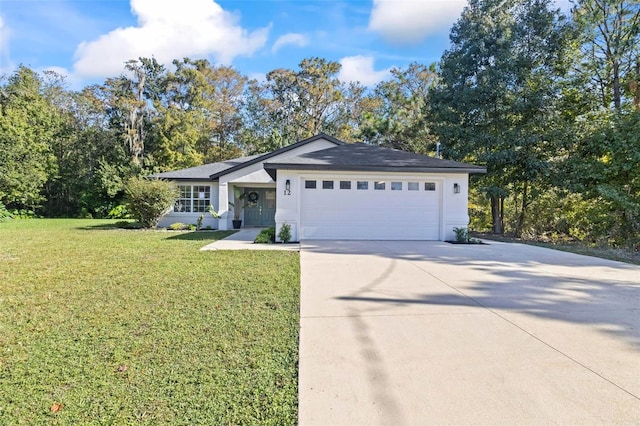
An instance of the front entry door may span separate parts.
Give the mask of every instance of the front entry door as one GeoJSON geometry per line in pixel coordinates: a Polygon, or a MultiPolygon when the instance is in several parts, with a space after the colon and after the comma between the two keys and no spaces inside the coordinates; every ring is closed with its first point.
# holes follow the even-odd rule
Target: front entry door
{"type": "Polygon", "coordinates": [[[244,226],[275,226],[275,214],[276,208],[275,189],[267,188],[245,188],[246,199],[247,205],[244,210],[244,226]]]}

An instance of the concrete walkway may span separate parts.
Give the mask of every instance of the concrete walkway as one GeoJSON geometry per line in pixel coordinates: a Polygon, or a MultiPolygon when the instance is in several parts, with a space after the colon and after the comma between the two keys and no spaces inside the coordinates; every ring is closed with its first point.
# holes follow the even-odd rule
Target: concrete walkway
{"type": "Polygon", "coordinates": [[[281,244],[258,244],[254,243],[255,237],[265,228],[244,228],[226,238],[216,241],[201,248],[200,251],[215,250],[280,250],[299,251],[301,245],[297,243],[281,244]]]}
{"type": "Polygon", "coordinates": [[[640,267],[525,245],[493,242],[483,246],[455,245],[439,242],[306,242],[301,249],[301,323],[299,377],[299,423],[303,425],[546,424],[640,424],[640,267]]]}

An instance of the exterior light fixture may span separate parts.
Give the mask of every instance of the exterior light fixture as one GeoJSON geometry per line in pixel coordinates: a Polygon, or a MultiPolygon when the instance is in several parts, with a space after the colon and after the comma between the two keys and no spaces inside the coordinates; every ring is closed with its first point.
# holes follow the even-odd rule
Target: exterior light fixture
{"type": "Polygon", "coordinates": [[[284,195],[291,195],[291,183],[289,179],[288,178],[285,182],[285,186],[284,195]]]}
{"type": "Polygon", "coordinates": [[[456,193],[460,193],[460,185],[458,183],[454,183],[453,186],[453,192],[456,193]]]}

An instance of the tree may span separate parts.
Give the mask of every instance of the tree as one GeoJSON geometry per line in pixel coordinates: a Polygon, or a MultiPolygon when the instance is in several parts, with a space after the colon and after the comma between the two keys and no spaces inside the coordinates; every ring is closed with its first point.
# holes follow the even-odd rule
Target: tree
{"type": "Polygon", "coordinates": [[[247,101],[246,118],[247,127],[243,137],[243,144],[249,152],[262,152],[279,148],[322,132],[332,134],[350,141],[356,139],[358,135],[357,124],[360,120],[360,115],[366,106],[363,87],[356,83],[347,84],[340,82],[337,77],[341,64],[316,57],[302,60],[298,70],[276,69],[267,74],[267,81],[263,83],[252,81],[246,94],[247,101]]]}
{"type": "Polygon", "coordinates": [[[40,206],[45,199],[43,195],[43,186],[58,170],[52,147],[57,139],[62,136],[64,126],[62,117],[57,110],[43,95],[43,80],[35,71],[21,65],[0,88],[0,201],[10,208],[24,208],[33,209],[40,206]]]}
{"type": "Polygon", "coordinates": [[[625,99],[625,87],[633,99],[638,103],[640,68],[640,2],[636,0],[576,0],[572,13],[582,35],[583,53],[583,61],[578,69],[593,83],[591,87],[599,93],[602,105],[608,108],[611,104],[616,109],[620,109],[625,99]]]}
{"type": "Polygon", "coordinates": [[[368,142],[403,150],[425,154],[435,151],[436,141],[429,128],[428,94],[436,81],[435,65],[429,66],[416,63],[412,63],[404,70],[396,68],[391,71],[391,80],[380,82],[376,87],[372,98],[376,105],[372,110],[365,113],[362,134],[368,142]]]}
{"type": "Polygon", "coordinates": [[[185,58],[181,61],[174,61],[175,71],[167,74],[164,85],[165,91],[162,98],[153,103],[157,113],[154,120],[154,132],[151,150],[157,163],[161,169],[172,169],[199,165],[203,163],[220,161],[240,155],[237,138],[243,126],[241,111],[243,100],[243,94],[246,78],[231,67],[214,67],[206,60],[193,60],[185,58]]]}
{"type": "Polygon", "coordinates": [[[511,191],[520,198],[516,235],[521,231],[531,199],[531,184],[541,180],[547,172],[548,162],[555,152],[553,131],[558,115],[555,106],[560,93],[560,76],[564,73],[565,57],[570,45],[571,32],[559,11],[550,9],[550,0],[472,0],[452,29],[450,36],[452,47],[443,55],[438,72],[440,81],[431,93],[431,106],[435,119],[434,131],[442,143],[444,157],[469,161],[486,165],[488,172],[480,181],[491,202],[493,232],[504,233],[504,201],[511,191]]]}

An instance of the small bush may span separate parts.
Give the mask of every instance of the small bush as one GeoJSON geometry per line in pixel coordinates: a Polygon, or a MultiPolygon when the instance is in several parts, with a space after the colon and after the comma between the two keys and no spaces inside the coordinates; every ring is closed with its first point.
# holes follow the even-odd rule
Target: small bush
{"type": "Polygon", "coordinates": [[[4,204],[0,201],[0,222],[4,221],[3,220],[12,218],[11,214],[10,213],[6,208],[4,204]]]}
{"type": "Polygon", "coordinates": [[[254,243],[264,244],[268,244],[275,243],[275,227],[271,227],[263,230],[257,235],[254,241],[254,243]]]}
{"type": "Polygon", "coordinates": [[[179,222],[177,222],[170,224],[168,228],[175,231],[179,230],[183,230],[187,229],[187,225],[183,223],[179,222]]]}
{"type": "Polygon", "coordinates": [[[285,223],[283,225],[282,223],[280,230],[278,234],[279,239],[284,243],[288,243],[291,239],[292,235],[291,234],[291,227],[289,224],[285,223]]]}
{"type": "Polygon", "coordinates": [[[187,224],[187,229],[191,231],[194,231],[198,229],[198,226],[195,224],[189,224],[188,226],[187,224]]]}
{"type": "Polygon", "coordinates": [[[125,189],[128,210],[130,211],[134,218],[146,227],[152,227],[156,226],[160,218],[170,210],[177,197],[177,189],[174,183],[161,180],[153,179],[147,179],[140,177],[135,177],[128,180],[125,189]]]}
{"type": "Polygon", "coordinates": [[[463,228],[455,227],[453,230],[456,236],[456,241],[459,242],[469,242],[469,235],[468,230],[467,228],[463,228]]]}

